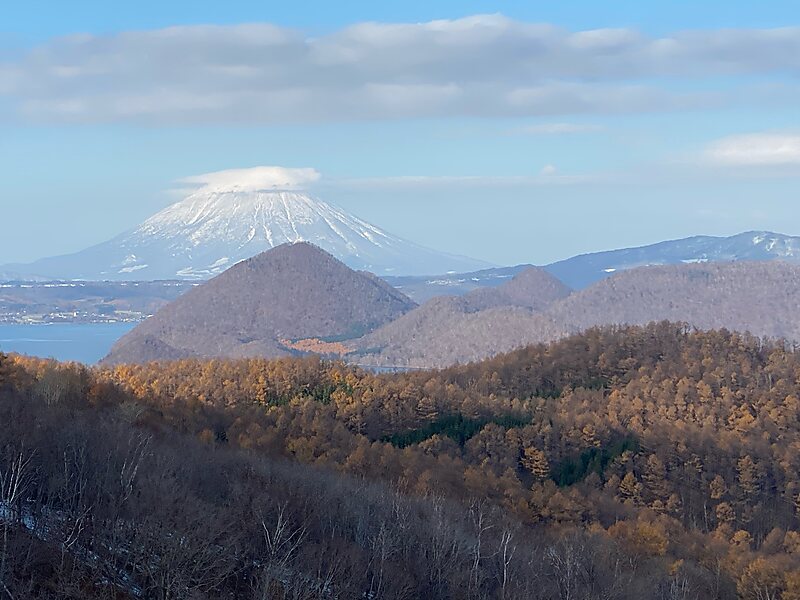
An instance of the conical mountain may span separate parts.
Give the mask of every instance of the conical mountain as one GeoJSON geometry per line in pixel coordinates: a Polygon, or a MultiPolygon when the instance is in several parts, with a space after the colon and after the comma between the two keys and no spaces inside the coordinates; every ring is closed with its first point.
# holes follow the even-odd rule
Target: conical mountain
{"type": "Polygon", "coordinates": [[[239,357],[252,356],[271,357],[289,354],[292,341],[311,338],[331,341],[357,337],[397,318],[415,306],[412,301],[371,273],[355,272],[326,252],[308,243],[284,244],[240,263],[209,281],[191,290],[166,306],[135,328],[115,344],[105,362],[112,363],[175,359],[186,357],[239,357]]]}
{"type": "Polygon", "coordinates": [[[8,265],[1,270],[39,278],[104,280],[206,279],[218,274],[236,263],[283,244],[308,241],[322,248],[355,269],[366,270],[378,274],[414,275],[473,270],[486,267],[487,263],[426,248],[390,234],[310,194],[304,187],[312,178],[313,170],[261,167],[210,174],[192,182],[204,184],[182,200],[157,213],[132,230],[106,242],[74,254],[44,259],[28,265],[8,265]]]}

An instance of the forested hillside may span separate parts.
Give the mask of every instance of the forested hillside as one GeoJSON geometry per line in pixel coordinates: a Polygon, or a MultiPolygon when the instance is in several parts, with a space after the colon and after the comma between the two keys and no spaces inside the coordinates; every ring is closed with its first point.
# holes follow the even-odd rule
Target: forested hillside
{"type": "Polygon", "coordinates": [[[0,357],[0,428],[3,554],[0,578],[9,597],[300,598],[781,599],[800,599],[800,356],[792,347],[726,331],[696,332],[682,325],[663,323],[644,327],[595,329],[550,345],[533,346],[486,361],[443,370],[379,376],[341,363],[309,359],[214,361],[193,360],[92,370],[16,357],[0,357]]]}
{"type": "Polygon", "coordinates": [[[198,357],[277,357],[291,354],[293,341],[306,338],[322,338],[329,341],[357,337],[395,319],[416,306],[411,300],[371,273],[354,271],[318,247],[308,243],[283,244],[237,264],[206,283],[193,289],[165,306],[118,341],[104,361],[113,363],[198,357]]]}
{"type": "Polygon", "coordinates": [[[780,261],[760,262],[742,262],[687,264],[637,268],[621,272],[562,298],[552,297],[550,302],[535,309],[521,302],[519,294],[511,305],[476,310],[468,305],[465,298],[436,298],[359,339],[348,343],[353,361],[363,365],[414,367],[442,367],[486,358],[531,344],[551,341],[581,332],[590,327],[609,325],[640,325],[663,320],[686,322],[700,329],[726,328],[738,331],[748,331],[758,336],[782,337],[800,342],[800,265],[780,261]]]}

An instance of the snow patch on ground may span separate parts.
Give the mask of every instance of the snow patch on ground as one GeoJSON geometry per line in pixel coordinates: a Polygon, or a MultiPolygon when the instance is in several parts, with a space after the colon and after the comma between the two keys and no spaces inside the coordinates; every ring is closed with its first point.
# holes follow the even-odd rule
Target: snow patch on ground
{"type": "Polygon", "coordinates": [[[124,267],[117,272],[122,273],[130,273],[138,271],[143,269],[148,268],[149,265],[145,264],[141,265],[139,265],[124,267]]]}

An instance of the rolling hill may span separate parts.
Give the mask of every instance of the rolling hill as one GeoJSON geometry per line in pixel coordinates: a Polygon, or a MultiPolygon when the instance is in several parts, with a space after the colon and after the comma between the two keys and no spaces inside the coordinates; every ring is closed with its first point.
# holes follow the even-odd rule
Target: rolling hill
{"type": "Polygon", "coordinates": [[[166,306],[134,329],[115,344],[105,362],[112,363],[175,359],[194,356],[214,357],[279,356],[291,353],[290,343],[295,340],[309,338],[353,338],[395,319],[416,306],[412,301],[372,274],[354,271],[318,247],[307,243],[283,245],[238,264],[210,281],[191,290],[166,306]]]}
{"type": "Polygon", "coordinates": [[[636,325],[665,320],[684,322],[700,329],[726,329],[749,332],[756,335],[800,341],[800,265],[781,262],[741,262],[643,267],[618,273],[585,289],[554,301],[546,308],[538,311],[521,306],[500,306],[471,310],[466,298],[436,298],[394,321],[350,344],[353,361],[366,365],[401,367],[439,367],[481,359],[527,345],[549,341],[599,325],[624,324],[636,325]]]}

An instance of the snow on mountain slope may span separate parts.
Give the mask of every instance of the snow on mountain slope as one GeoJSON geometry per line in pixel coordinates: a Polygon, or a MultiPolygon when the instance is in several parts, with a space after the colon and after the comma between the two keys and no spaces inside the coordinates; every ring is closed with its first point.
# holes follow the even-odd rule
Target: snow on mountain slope
{"type": "Polygon", "coordinates": [[[770,232],[754,231],[727,237],[699,236],[663,242],[642,247],[621,249],[580,255],[545,266],[547,271],[574,289],[582,289],[617,272],[644,266],[713,262],[782,260],[790,262],[800,262],[800,238],[770,232]]]}
{"type": "Polygon", "coordinates": [[[307,193],[302,188],[309,178],[306,170],[263,167],[255,169],[211,174],[197,181],[205,184],[182,200],[155,214],[136,228],[109,241],[74,254],[40,260],[30,265],[10,265],[3,270],[61,279],[136,280],[175,279],[205,279],[220,273],[236,263],[284,243],[312,242],[335,256],[352,268],[366,270],[379,274],[416,275],[453,271],[466,271],[488,266],[480,261],[435,251],[397,237],[307,193]]]}

